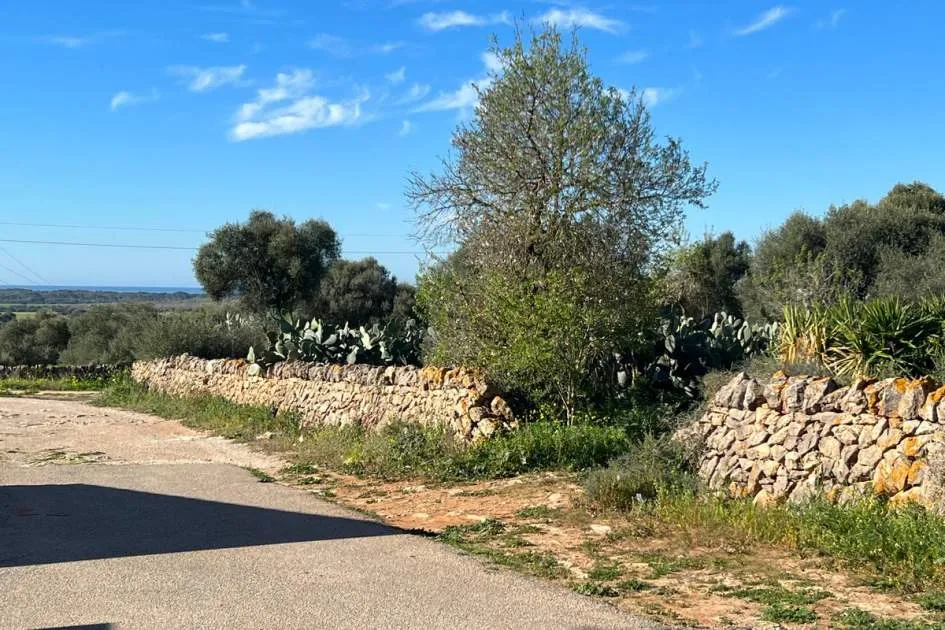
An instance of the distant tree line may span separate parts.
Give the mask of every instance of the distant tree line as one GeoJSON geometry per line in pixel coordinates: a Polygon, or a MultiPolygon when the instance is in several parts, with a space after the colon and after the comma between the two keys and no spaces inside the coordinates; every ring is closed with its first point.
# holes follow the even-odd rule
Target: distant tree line
{"type": "Polygon", "coordinates": [[[945,295],[945,197],[925,183],[897,184],[875,205],[861,199],[842,206],[831,206],[821,219],[799,211],[789,216],[781,226],[763,233],[753,248],[746,242],[737,242],[730,231],[703,239],[677,251],[665,273],[665,302],[698,319],[720,310],[758,320],[779,320],[786,306],[812,306],[832,304],[844,296],[859,300],[895,296],[911,303],[929,295],[945,295]]]}

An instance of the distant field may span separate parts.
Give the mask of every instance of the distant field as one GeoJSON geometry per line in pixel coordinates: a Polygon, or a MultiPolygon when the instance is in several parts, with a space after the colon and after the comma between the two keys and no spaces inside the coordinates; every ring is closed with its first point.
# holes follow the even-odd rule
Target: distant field
{"type": "Polygon", "coordinates": [[[193,308],[206,304],[209,300],[206,295],[181,291],[169,293],[165,292],[92,290],[80,289],[36,290],[28,289],[0,289],[0,312],[13,312],[18,318],[27,317],[38,311],[51,311],[65,314],[87,310],[95,305],[125,303],[151,303],[168,310],[193,308]]]}
{"type": "MultiPolygon", "coordinates": [[[[23,319],[33,317],[35,313],[33,312],[13,311],[14,316],[18,319],[23,319]]],[[[8,311],[8,309],[0,305],[0,312],[8,311]]]]}

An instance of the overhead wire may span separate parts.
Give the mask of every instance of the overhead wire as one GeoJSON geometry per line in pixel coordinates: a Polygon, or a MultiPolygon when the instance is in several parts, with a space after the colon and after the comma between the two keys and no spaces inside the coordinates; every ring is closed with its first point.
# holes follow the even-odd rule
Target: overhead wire
{"type": "Polygon", "coordinates": [[[0,251],[18,264],[37,280],[41,283],[48,284],[48,281],[42,276],[16,257],[6,249],[0,246],[0,251]]]}
{"type": "MultiPolygon", "coordinates": [[[[13,239],[1,238],[0,242],[7,243],[72,246],[112,248],[192,251],[199,249],[195,246],[180,246],[114,243],[101,243],[66,241],[36,240],[28,239],[13,239]]],[[[346,254],[369,255],[407,255],[411,254],[422,255],[428,253],[424,251],[406,250],[390,250],[386,251],[364,250],[343,250],[346,254]]]]}

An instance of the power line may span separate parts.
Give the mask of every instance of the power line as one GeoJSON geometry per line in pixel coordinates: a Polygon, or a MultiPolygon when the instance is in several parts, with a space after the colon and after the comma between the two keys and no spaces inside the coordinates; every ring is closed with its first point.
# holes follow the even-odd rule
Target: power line
{"type": "Polygon", "coordinates": [[[0,251],[7,255],[10,258],[17,263],[28,272],[42,283],[48,284],[48,281],[16,257],[3,247],[0,247],[0,251]]]}
{"type": "MultiPolygon", "coordinates": [[[[144,249],[188,251],[195,251],[197,247],[168,246],[160,245],[109,243],[97,243],[65,241],[28,240],[22,239],[0,239],[0,242],[9,243],[69,246],[96,247],[109,248],[144,249]]],[[[382,251],[358,250],[343,250],[346,254],[367,255],[422,255],[428,253],[423,251],[394,250],[382,251]]]]}
{"type": "Polygon", "coordinates": [[[28,277],[7,266],[0,263],[0,268],[4,269],[9,272],[27,281],[28,283],[32,284],[36,281],[28,277]]]}
{"type": "MultiPolygon", "coordinates": [[[[99,230],[126,231],[155,232],[182,233],[196,233],[207,234],[210,230],[187,228],[173,228],[140,226],[105,226],[69,224],[35,223],[13,222],[0,221],[0,225],[22,227],[30,227],[99,230]]],[[[377,237],[410,236],[406,234],[390,233],[348,233],[341,236],[358,237],[377,237]]]]}

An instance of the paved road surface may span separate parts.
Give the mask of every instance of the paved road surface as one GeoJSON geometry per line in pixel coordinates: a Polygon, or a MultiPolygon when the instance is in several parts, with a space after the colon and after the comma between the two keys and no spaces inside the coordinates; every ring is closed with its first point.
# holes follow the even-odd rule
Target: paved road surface
{"type": "Polygon", "coordinates": [[[82,626],[98,628],[517,628],[650,628],[655,626],[586,597],[508,572],[493,570],[438,543],[390,529],[296,489],[260,482],[237,465],[276,470],[280,461],[218,438],[208,438],[173,422],[138,414],[99,409],[77,402],[0,398],[0,629],[82,626]]]}

